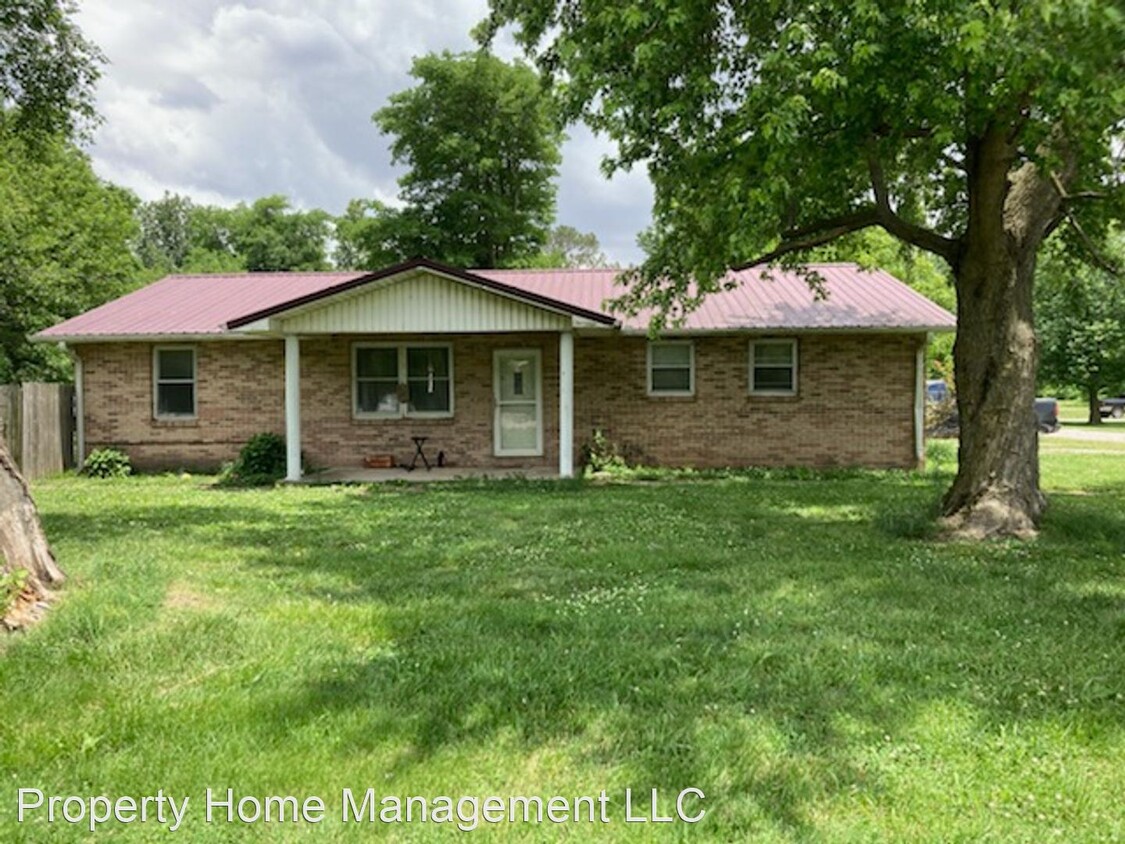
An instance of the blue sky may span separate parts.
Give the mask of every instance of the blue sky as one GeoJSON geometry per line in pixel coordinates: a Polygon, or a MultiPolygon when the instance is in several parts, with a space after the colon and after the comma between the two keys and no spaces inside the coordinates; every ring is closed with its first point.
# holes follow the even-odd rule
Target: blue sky
{"type": "MultiPolygon", "coordinates": [[[[469,29],[486,14],[486,0],[247,0],[237,3],[220,0],[87,0],[80,6],[79,25],[110,59],[99,86],[98,101],[104,120],[89,151],[98,174],[151,200],[167,190],[188,195],[201,202],[227,204],[276,193],[286,194],[297,206],[340,213],[350,198],[365,197],[394,200],[399,172],[391,166],[388,142],[370,120],[390,94],[412,84],[408,73],[412,57],[432,51],[472,49],[469,29]]],[[[559,181],[558,221],[597,234],[605,251],[614,260],[629,264],[641,257],[635,238],[650,219],[651,187],[643,170],[605,179],[598,165],[611,146],[580,125],[569,129],[559,181]]],[[[506,59],[518,55],[512,43],[501,38],[496,51],[506,59]]]]}

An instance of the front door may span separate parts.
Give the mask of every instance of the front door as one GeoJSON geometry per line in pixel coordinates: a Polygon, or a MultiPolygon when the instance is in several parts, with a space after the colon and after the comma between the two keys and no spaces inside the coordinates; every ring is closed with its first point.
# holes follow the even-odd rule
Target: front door
{"type": "Polygon", "coordinates": [[[541,359],[540,351],[536,349],[503,349],[494,351],[494,448],[496,456],[538,456],[543,454],[541,359]]]}

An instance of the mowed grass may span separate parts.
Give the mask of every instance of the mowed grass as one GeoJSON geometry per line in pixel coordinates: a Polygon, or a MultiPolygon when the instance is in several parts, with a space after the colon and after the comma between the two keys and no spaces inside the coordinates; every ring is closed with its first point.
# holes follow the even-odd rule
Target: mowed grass
{"type": "MultiPolygon", "coordinates": [[[[56,795],[175,795],[192,801],[176,840],[447,840],[453,825],[340,823],[341,789],[407,796],[610,795],[610,824],[481,824],[471,835],[483,841],[1122,841],[1125,825],[1125,457],[1044,453],[1042,474],[1052,500],[1040,540],[1028,543],[964,544],[932,541],[929,518],[952,469],[949,445],[937,443],[927,474],[845,473],[819,479],[784,473],[746,473],[665,483],[470,483],[438,486],[220,491],[198,478],[153,477],[104,482],[59,478],[35,486],[49,536],[71,582],[45,623],[0,645],[0,841],[73,841],[89,837],[82,826],[15,821],[16,788],[35,787],[56,795]],[[320,795],[329,811],[321,825],[206,823],[202,804],[206,787],[248,795],[320,795]],[[698,825],[625,823],[623,789],[660,789],[663,800],[690,786],[705,791],[707,815],[698,825]]],[[[165,841],[165,826],[107,824],[112,841],[165,841]]]]}

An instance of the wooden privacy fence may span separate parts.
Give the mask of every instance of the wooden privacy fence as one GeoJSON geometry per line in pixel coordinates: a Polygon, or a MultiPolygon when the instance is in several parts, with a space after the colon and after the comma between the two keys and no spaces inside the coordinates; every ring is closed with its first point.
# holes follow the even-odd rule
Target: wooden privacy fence
{"type": "Polygon", "coordinates": [[[25,478],[34,479],[75,467],[75,432],[74,387],[68,384],[30,383],[0,385],[0,434],[25,478]]]}

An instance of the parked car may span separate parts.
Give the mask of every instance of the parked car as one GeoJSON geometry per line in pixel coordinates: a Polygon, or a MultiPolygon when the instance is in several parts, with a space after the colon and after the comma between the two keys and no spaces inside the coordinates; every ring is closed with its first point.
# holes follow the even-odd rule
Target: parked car
{"type": "Polygon", "coordinates": [[[1100,400],[1099,409],[1099,413],[1102,418],[1110,417],[1114,419],[1120,419],[1125,418],[1125,396],[1120,396],[1115,398],[1109,398],[1100,400]]]}
{"type": "Polygon", "coordinates": [[[944,401],[950,397],[950,392],[947,385],[944,380],[938,379],[926,380],[926,392],[928,401],[936,403],[944,401]]]}
{"type": "Polygon", "coordinates": [[[1037,397],[1034,401],[1034,407],[1037,419],[1039,431],[1043,433],[1052,433],[1058,430],[1060,426],[1058,417],[1059,409],[1059,403],[1057,399],[1048,397],[1037,397]]]}

